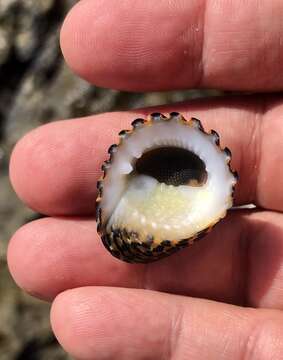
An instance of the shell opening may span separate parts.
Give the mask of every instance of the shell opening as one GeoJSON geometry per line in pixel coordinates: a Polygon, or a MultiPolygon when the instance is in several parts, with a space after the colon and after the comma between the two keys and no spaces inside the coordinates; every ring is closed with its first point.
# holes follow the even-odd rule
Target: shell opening
{"type": "Polygon", "coordinates": [[[195,154],[193,152],[182,148],[170,146],[166,147],[155,148],[145,152],[135,163],[135,169],[138,174],[150,176],[156,179],[160,183],[164,183],[167,185],[179,186],[180,185],[201,186],[207,181],[207,173],[205,163],[195,154]],[[163,164],[163,166],[159,165],[163,164]]]}

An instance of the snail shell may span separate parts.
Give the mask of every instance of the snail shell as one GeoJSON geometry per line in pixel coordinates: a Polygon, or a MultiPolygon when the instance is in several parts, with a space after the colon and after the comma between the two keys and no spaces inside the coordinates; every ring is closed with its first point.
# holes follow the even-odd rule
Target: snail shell
{"type": "Polygon", "coordinates": [[[234,188],[237,181],[237,174],[230,168],[231,152],[227,148],[221,149],[218,134],[212,129],[208,134],[204,130],[200,121],[194,118],[187,120],[178,113],[172,113],[167,117],[155,112],[146,119],[137,119],[133,121],[131,130],[124,130],[119,133],[120,140],[119,145],[112,145],[108,151],[111,157],[102,164],[103,176],[97,183],[99,194],[97,200],[97,227],[103,243],[112,255],[127,262],[147,263],[165,257],[191,244],[204,235],[219,221],[225,217],[227,210],[232,206],[234,188]]]}

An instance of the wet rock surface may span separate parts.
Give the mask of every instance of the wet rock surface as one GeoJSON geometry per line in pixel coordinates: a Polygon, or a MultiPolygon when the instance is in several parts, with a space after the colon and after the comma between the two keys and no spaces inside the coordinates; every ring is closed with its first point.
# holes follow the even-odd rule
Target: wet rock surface
{"type": "Polygon", "coordinates": [[[23,224],[38,217],[18,200],[9,183],[8,176],[8,164],[11,150],[19,138],[33,128],[54,120],[87,115],[117,109],[125,109],[182,100],[204,94],[196,91],[190,91],[163,93],[133,94],[98,88],[89,84],[72,74],[65,64],[60,52],[58,38],[60,27],[65,14],[76,1],[69,0],[0,0],[0,167],[0,356],[0,360],[54,360],[69,359],[68,355],[59,347],[51,332],[49,322],[49,305],[25,294],[15,285],[7,270],[6,257],[7,244],[12,234],[23,224]]]}

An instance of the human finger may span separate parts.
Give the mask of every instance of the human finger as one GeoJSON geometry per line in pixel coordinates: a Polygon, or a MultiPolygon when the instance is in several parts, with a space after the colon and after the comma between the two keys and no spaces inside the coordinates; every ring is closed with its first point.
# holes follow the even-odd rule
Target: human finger
{"type": "Polygon", "coordinates": [[[268,91],[283,90],[283,77],[281,66],[283,57],[282,28],[283,5],[281,0],[271,1],[267,0],[261,1],[253,0],[239,3],[231,1],[188,1],[178,0],[153,2],[149,0],[136,0],[134,8],[130,0],[121,2],[114,0],[83,0],[78,2],[68,15],[63,26],[61,37],[61,46],[67,62],[74,71],[89,81],[104,87],[141,91],[199,87],[238,90],[268,91]]]}
{"type": "Polygon", "coordinates": [[[211,299],[220,301],[257,307],[266,307],[283,309],[283,227],[282,214],[269,212],[233,211],[202,240],[170,257],[154,263],[145,265],[135,265],[122,262],[111,256],[105,249],[96,232],[96,225],[93,219],[48,218],[37,220],[24,226],[13,237],[8,248],[8,262],[11,273],[18,285],[30,293],[44,299],[51,300],[59,293],[68,289],[90,285],[101,286],[112,286],[149,289],[211,299]]]}
{"type": "Polygon", "coordinates": [[[239,97],[198,100],[190,103],[178,104],[163,107],[97,115],[86,118],[52,123],[41,127],[26,135],[16,146],[11,158],[10,171],[12,184],[20,198],[29,206],[39,212],[50,215],[72,215],[93,214],[96,195],[96,183],[101,175],[101,164],[108,157],[107,150],[110,145],[119,141],[118,133],[121,129],[130,127],[130,123],[137,117],[145,117],[149,112],[158,111],[168,113],[174,110],[183,113],[185,117],[189,118],[193,116],[201,119],[206,130],[214,129],[220,134],[221,144],[228,147],[232,152],[232,167],[238,171],[240,179],[236,187],[235,198],[235,204],[255,203],[261,207],[282,211],[283,194],[281,190],[283,182],[283,168],[277,165],[283,162],[283,153],[277,150],[282,146],[283,125],[281,119],[283,108],[279,97],[257,97],[244,98],[239,97]]]}
{"type": "Polygon", "coordinates": [[[74,289],[60,294],[55,300],[52,307],[51,318],[52,327],[58,340],[69,353],[80,360],[111,359],[123,360],[132,359],[162,359],[167,360],[180,359],[228,359],[271,359],[278,360],[282,358],[283,348],[282,334],[283,328],[283,314],[277,310],[271,310],[243,308],[226,304],[150,291],[131,289],[96,287],[74,289]]]}

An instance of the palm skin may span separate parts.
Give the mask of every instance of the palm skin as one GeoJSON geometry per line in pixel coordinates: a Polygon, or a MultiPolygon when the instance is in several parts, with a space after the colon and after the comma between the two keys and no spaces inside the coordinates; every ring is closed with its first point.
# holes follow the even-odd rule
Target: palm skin
{"type": "MultiPolygon", "coordinates": [[[[10,169],[11,181],[19,197],[30,207],[49,216],[25,225],[11,239],[8,256],[10,270],[16,282],[29,293],[52,302],[51,321],[54,332],[63,347],[78,359],[165,359],[283,359],[283,204],[282,97],[271,93],[206,99],[163,107],[100,115],[49,124],[30,132],[18,143],[12,155],[10,169]],[[207,129],[214,129],[221,134],[221,141],[232,150],[233,166],[241,174],[235,195],[236,204],[256,203],[257,210],[232,211],[206,238],[195,245],[167,259],[148,265],[129,265],[111,257],[101,245],[93,218],[96,189],[95,184],[100,174],[100,166],[110,144],[116,142],[119,130],[127,128],[132,120],[154,111],[179,111],[187,117],[193,116],[201,119],[207,129]]],[[[100,86],[139,91],[202,87],[258,92],[283,90],[283,28],[282,24],[283,6],[281,1],[251,1],[247,2],[162,0],[158,2],[136,0],[134,8],[130,0],[81,0],[71,11],[62,27],[61,42],[64,55],[71,68],[81,76],[100,86]]]]}

